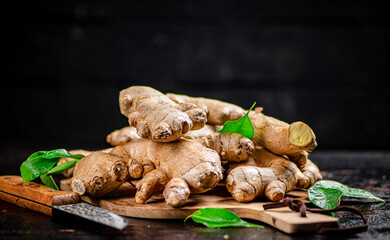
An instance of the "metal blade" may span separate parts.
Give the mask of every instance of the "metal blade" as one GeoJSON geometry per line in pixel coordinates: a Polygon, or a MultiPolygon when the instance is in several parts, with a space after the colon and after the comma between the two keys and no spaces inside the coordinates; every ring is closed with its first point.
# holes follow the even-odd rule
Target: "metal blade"
{"type": "MultiPolygon", "coordinates": [[[[53,210],[57,210],[61,211],[95,222],[111,227],[115,228],[119,230],[123,230],[127,225],[127,220],[123,217],[117,214],[102,208],[94,206],[90,204],[86,203],[78,203],[74,204],[70,204],[57,206],[53,206],[53,210]]],[[[55,217],[57,211],[53,211],[53,216],[55,217]]]]}

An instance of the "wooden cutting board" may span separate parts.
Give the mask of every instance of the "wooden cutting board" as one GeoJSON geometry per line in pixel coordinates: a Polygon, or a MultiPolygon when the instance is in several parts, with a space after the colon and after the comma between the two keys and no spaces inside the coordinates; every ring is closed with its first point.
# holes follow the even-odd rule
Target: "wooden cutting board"
{"type": "MultiPolygon", "coordinates": [[[[287,207],[265,210],[263,209],[263,205],[270,202],[264,202],[256,201],[249,203],[240,203],[234,200],[222,184],[213,189],[203,194],[195,195],[191,195],[187,203],[180,208],[173,208],[166,204],[162,194],[156,194],[144,204],[139,204],[134,202],[134,197],[136,190],[133,185],[129,183],[125,183],[116,191],[102,198],[97,199],[85,196],[81,197],[83,201],[87,202],[114,212],[124,216],[139,218],[158,219],[184,219],[197,210],[208,207],[227,209],[235,213],[242,218],[257,220],[263,222],[280,230],[286,233],[311,232],[317,232],[320,228],[327,227],[336,227],[338,224],[338,219],[330,216],[308,212],[306,217],[300,217],[300,213],[294,212],[287,207]]],[[[290,196],[304,200],[308,197],[305,191],[294,191],[289,193],[290,196]]],[[[61,190],[69,190],[70,186],[69,178],[61,181],[61,190]]]]}

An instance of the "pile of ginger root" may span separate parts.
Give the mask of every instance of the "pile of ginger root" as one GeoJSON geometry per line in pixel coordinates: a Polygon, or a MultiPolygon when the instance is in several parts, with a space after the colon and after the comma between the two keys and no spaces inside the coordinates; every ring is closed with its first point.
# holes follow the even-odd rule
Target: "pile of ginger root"
{"type": "MultiPolygon", "coordinates": [[[[71,179],[72,190],[82,195],[101,197],[114,191],[126,181],[138,179],[136,186],[137,190],[134,200],[138,203],[145,203],[153,194],[162,192],[167,204],[173,207],[179,207],[185,204],[191,194],[203,193],[213,188],[223,179],[226,183],[226,188],[237,202],[248,202],[258,198],[265,197],[272,201],[280,201],[288,191],[307,188],[322,178],[320,171],[316,165],[308,159],[308,155],[317,145],[315,135],[309,126],[302,122],[296,122],[289,124],[263,114],[261,108],[257,108],[248,115],[254,128],[254,136],[251,140],[237,133],[216,133],[228,121],[236,121],[248,112],[238,106],[217,100],[173,94],[164,94],[152,88],[144,86],[133,86],[121,91],[119,95],[120,112],[128,118],[129,126],[112,132],[105,138],[114,148],[91,152],[82,150],[69,151],[73,153],[81,153],[85,155],[75,166],[64,174],[71,179]]],[[[59,163],[68,160],[62,158],[59,163]]]]}

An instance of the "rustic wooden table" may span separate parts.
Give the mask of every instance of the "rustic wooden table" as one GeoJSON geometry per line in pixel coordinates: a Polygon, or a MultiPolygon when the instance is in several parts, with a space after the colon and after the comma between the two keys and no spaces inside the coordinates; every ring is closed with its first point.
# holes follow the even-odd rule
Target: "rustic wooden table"
{"type": "MultiPolygon", "coordinates": [[[[55,220],[48,216],[15,206],[0,200],[0,239],[133,239],[331,239],[335,237],[316,234],[307,234],[287,235],[268,226],[264,229],[250,228],[231,228],[209,229],[190,221],[185,223],[181,220],[151,220],[128,218],[129,226],[122,232],[98,225],[81,222],[69,222],[62,220],[55,220]]],[[[390,206],[388,202],[390,198],[390,152],[359,152],[337,151],[317,151],[311,154],[311,158],[322,170],[325,178],[339,181],[349,186],[363,188],[385,199],[386,203],[380,204],[367,200],[343,198],[342,205],[350,205],[361,209],[367,217],[370,225],[366,232],[341,237],[348,239],[390,239],[390,206]]],[[[18,174],[19,164],[32,152],[25,150],[0,150],[0,175],[18,174]]],[[[356,216],[338,212],[335,216],[339,217],[341,226],[351,226],[361,224],[361,220],[356,216]]]]}

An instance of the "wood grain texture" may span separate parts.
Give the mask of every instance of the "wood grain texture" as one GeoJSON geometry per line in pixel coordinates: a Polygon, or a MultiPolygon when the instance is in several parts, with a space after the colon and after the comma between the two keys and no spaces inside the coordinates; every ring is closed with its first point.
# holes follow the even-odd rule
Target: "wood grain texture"
{"type": "Polygon", "coordinates": [[[0,199],[17,205],[26,208],[36,211],[41,212],[47,215],[52,215],[51,206],[55,206],[74,203],[80,202],[80,198],[78,194],[73,192],[67,191],[57,191],[53,189],[43,185],[37,183],[31,182],[24,182],[20,176],[13,176],[0,176],[0,199]]]}
{"type": "MultiPolygon", "coordinates": [[[[195,195],[191,195],[187,203],[180,208],[173,208],[165,203],[162,194],[156,194],[144,204],[139,204],[134,202],[134,197],[136,190],[133,183],[125,183],[116,191],[102,198],[98,199],[85,196],[81,196],[82,200],[92,204],[112,211],[124,216],[151,219],[184,219],[197,210],[208,207],[229,209],[241,217],[261,221],[282,231],[287,233],[310,232],[315,232],[324,227],[331,227],[337,226],[338,220],[336,218],[320,214],[316,214],[308,212],[307,217],[302,218],[298,212],[294,212],[286,207],[264,211],[263,205],[270,202],[262,202],[256,201],[249,203],[240,203],[234,200],[227,191],[224,185],[220,185],[204,194],[195,195]]],[[[308,197],[305,192],[296,191],[291,193],[290,196],[304,200],[308,197]]],[[[64,187],[70,183],[66,180],[60,185],[64,187]]]]}

